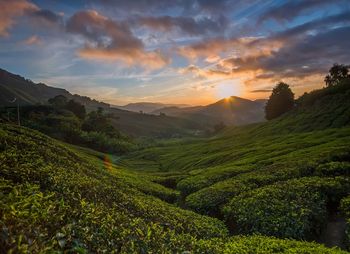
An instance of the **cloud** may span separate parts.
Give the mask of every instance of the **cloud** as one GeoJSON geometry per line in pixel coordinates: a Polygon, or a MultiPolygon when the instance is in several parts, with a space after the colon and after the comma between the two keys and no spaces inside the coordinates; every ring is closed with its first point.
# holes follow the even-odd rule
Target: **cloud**
{"type": "Polygon", "coordinates": [[[29,45],[40,45],[42,42],[39,36],[35,35],[34,35],[30,37],[29,37],[25,40],[23,42],[24,44],[29,45]]]}
{"type": "Polygon", "coordinates": [[[136,1],[124,0],[88,0],[94,6],[105,6],[105,9],[116,11],[124,14],[126,10],[127,12],[133,14],[140,14],[160,12],[168,11],[172,9],[175,9],[181,13],[191,14],[197,14],[201,12],[212,14],[222,13],[224,11],[228,11],[227,7],[232,6],[236,6],[238,3],[245,2],[241,0],[234,1],[234,3],[230,0],[174,0],[170,1],[158,0],[140,0],[136,1]]]}
{"type": "Polygon", "coordinates": [[[191,60],[203,57],[209,58],[220,55],[227,55],[208,67],[202,68],[192,65],[186,68],[186,73],[193,73],[196,77],[209,78],[224,76],[231,78],[243,78],[249,82],[253,79],[258,80],[277,80],[283,78],[297,78],[301,79],[311,75],[320,75],[327,72],[328,68],[335,62],[347,63],[347,56],[350,55],[350,50],[346,43],[350,40],[350,29],[349,10],[345,12],[315,20],[303,24],[283,31],[272,34],[268,37],[219,39],[205,41],[195,44],[183,47],[179,49],[180,54],[191,60]]]}
{"type": "Polygon", "coordinates": [[[272,89],[258,89],[249,91],[251,93],[268,93],[272,91],[272,89]]]}
{"type": "Polygon", "coordinates": [[[153,17],[140,17],[136,22],[137,24],[148,27],[152,29],[157,30],[164,32],[169,32],[173,30],[177,30],[183,33],[190,35],[198,35],[213,34],[220,32],[221,34],[227,25],[227,20],[223,16],[213,19],[214,18],[203,17],[199,19],[195,19],[191,17],[186,17],[180,16],[176,17],[168,16],[153,17]]]}
{"type": "Polygon", "coordinates": [[[33,10],[28,13],[28,15],[32,20],[35,24],[41,25],[52,26],[59,25],[63,25],[63,20],[62,15],[56,13],[46,9],[40,9],[36,10],[33,10]]]}
{"type": "Polygon", "coordinates": [[[127,23],[112,20],[104,16],[93,10],[81,11],[74,14],[68,21],[66,27],[68,32],[81,35],[87,40],[85,47],[79,50],[78,55],[84,58],[100,60],[115,61],[120,61],[129,65],[137,65],[153,69],[160,68],[168,64],[169,60],[158,51],[145,51],[143,42],[138,38],[133,35],[127,23]]]}
{"type": "Polygon", "coordinates": [[[8,31],[15,23],[15,18],[19,17],[23,15],[27,12],[30,11],[34,11],[39,10],[37,6],[25,0],[14,0],[8,1],[4,0],[0,0],[0,36],[7,36],[9,35],[8,31]]]}
{"type": "Polygon", "coordinates": [[[259,17],[258,22],[262,22],[266,20],[273,19],[279,21],[288,21],[292,20],[300,15],[306,11],[310,10],[314,8],[332,4],[333,5],[336,3],[340,5],[346,5],[346,1],[342,0],[328,1],[330,0],[310,0],[306,1],[302,0],[295,0],[293,1],[288,1],[282,4],[272,8],[268,9],[259,17]]]}

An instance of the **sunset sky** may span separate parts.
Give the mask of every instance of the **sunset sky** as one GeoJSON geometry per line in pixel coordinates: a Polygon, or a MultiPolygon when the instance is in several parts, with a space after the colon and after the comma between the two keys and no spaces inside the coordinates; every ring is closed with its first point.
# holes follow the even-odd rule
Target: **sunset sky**
{"type": "Polygon", "coordinates": [[[19,74],[36,82],[43,82],[49,85],[64,88],[71,92],[89,96],[106,102],[119,105],[128,103],[145,101],[154,102],[197,104],[206,104],[231,95],[253,99],[266,98],[277,81],[288,82],[297,95],[323,86],[323,77],[334,62],[349,64],[350,50],[350,0],[307,0],[303,1],[233,0],[114,0],[66,0],[0,0],[0,68],[19,74]]]}

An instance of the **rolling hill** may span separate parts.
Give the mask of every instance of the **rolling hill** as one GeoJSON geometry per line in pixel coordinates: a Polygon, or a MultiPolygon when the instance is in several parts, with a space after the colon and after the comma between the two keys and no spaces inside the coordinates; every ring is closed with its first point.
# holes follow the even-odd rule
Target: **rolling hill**
{"type": "Polygon", "coordinates": [[[70,94],[67,90],[48,86],[42,83],[35,83],[18,75],[8,72],[0,68],[0,106],[12,106],[15,104],[11,103],[15,97],[20,105],[27,105],[40,104],[47,103],[47,100],[54,97],[58,95],[62,95],[69,99],[72,99],[84,105],[88,109],[92,110],[98,107],[108,108],[109,104],[97,101],[88,97],[75,94],[76,95],[70,94]]]}
{"type": "MultiPolygon", "coordinates": [[[[171,186],[180,192],[182,206],[202,214],[213,216],[223,220],[233,234],[260,234],[277,237],[310,240],[330,239],[327,229],[333,225],[335,216],[340,221],[347,220],[347,227],[350,228],[349,206],[350,142],[350,81],[344,84],[315,91],[298,98],[296,108],[279,118],[268,122],[240,127],[227,128],[218,136],[205,140],[185,140],[152,147],[132,153],[119,162],[126,167],[153,175],[157,172],[163,175],[164,179],[157,181],[166,186],[171,186]]],[[[338,246],[344,246],[350,239],[350,234],[347,233],[345,242],[339,239],[338,246]]],[[[331,247],[335,243],[323,241],[331,247]]]]}
{"type": "MultiPolygon", "coordinates": [[[[286,240],[264,236],[230,236],[224,224],[220,220],[182,209],[173,204],[179,197],[179,192],[163,186],[166,176],[145,173],[141,171],[133,171],[123,166],[112,164],[114,158],[91,150],[70,146],[52,139],[35,131],[21,127],[0,124],[0,162],[2,166],[0,172],[0,212],[2,227],[2,236],[0,240],[1,252],[25,253],[54,252],[93,253],[159,253],[181,253],[185,252],[200,253],[281,253],[347,253],[337,249],[329,249],[316,243],[300,242],[292,239],[286,240]]],[[[343,179],[329,180],[328,184],[335,184],[343,179]]],[[[319,200],[312,199],[313,204],[319,200]]]]}
{"type": "Polygon", "coordinates": [[[243,125],[257,122],[261,122],[265,120],[264,115],[264,108],[266,101],[262,100],[253,101],[234,96],[217,101],[217,102],[206,106],[188,107],[181,108],[172,106],[173,107],[167,107],[153,111],[152,114],[158,114],[163,113],[170,116],[181,117],[181,118],[190,119],[203,124],[208,124],[212,125],[212,126],[221,122],[227,125],[243,125]]]}
{"type": "Polygon", "coordinates": [[[164,141],[121,157],[101,153],[85,148],[69,145],[50,138],[34,130],[7,124],[0,124],[0,213],[2,234],[0,238],[1,252],[23,253],[56,252],[91,253],[184,253],[348,253],[337,248],[328,249],[323,245],[308,241],[319,241],[331,247],[336,246],[349,249],[350,231],[331,231],[339,220],[342,226],[350,228],[350,85],[346,84],[313,92],[300,98],[295,109],[281,117],[268,122],[239,127],[226,128],[223,132],[212,138],[164,141]]]}

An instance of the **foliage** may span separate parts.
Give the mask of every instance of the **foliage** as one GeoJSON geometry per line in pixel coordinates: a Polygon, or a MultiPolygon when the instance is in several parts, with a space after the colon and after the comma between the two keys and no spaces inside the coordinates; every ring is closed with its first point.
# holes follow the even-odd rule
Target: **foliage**
{"type": "Polygon", "coordinates": [[[0,134],[1,145],[0,162],[2,166],[0,171],[1,185],[1,213],[2,229],[6,232],[6,237],[1,239],[3,248],[17,252],[32,252],[62,250],[100,252],[146,252],[164,249],[179,251],[183,251],[197,238],[206,238],[226,236],[227,232],[224,225],[218,220],[198,215],[192,212],[183,210],[141,192],[150,193],[152,188],[158,192],[164,188],[145,179],[119,169],[110,168],[95,158],[64,146],[34,131],[5,125],[1,125],[0,134]]]}
{"type": "Polygon", "coordinates": [[[298,102],[294,109],[280,117],[269,122],[241,127],[227,128],[221,133],[210,139],[171,141],[147,147],[124,156],[119,163],[153,177],[156,172],[161,172],[169,177],[180,175],[175,188],[180,191],[181,198],[179,204],[184,207],[205,215],[209,215],[221,219],[225,218],[226,224],[234,232],[247,234],[256,233],[301,239],[319,240],[322,224],[327,217],[329,202],[336,207],[341,198],[349,194],[348,182],[350,154],[350,99],[349,86],[335,86],[316,91],[302,97],[298,102]],[[288,202],[294,205],[290,207],[288,202]]]}
{"type": "Polygon", "coordinates": [[[334,64],[330,69],[328,74],[327,75],[324,80],[327,86],[330,87],[334,86],[340,83],[342,80],[350,78],[349,72],[350,66],[348,66],[341,64],[334,64]]]}
{"type": "Polygon", "coordinates": [[[51,100],[52,106],[47,105],[27,106],[21,107],[21,113],[22,125],[38,130],[57,139],[74,144],[85,146],[104,152],[122,154],[130,151],[136,148],[135,143],[129,138],[122,134],[110,124],[109,115],[103,114],[102,109],[98,111],[91,111],[86,117],[84,106],[71,100],[67,102],[67,100],[64,96],[60,95],[55,97],[51,100]]]}
{"type": "Polygon", "coordinates": [[[350,186],[349,180],[345,178],[331,178],[305,177],[307,178],[295,179],[270,185],[240,194],[234,197],[224,209],[224,213],[227,220],[234,220],[235,229],[240,233],[258,233],[286,238],[305,239],[312,239],[314,235],[319,235],[327,217],[326,203],[330,201],[338,201],[347,193],[350,186]]]}
{"type": "Polygon", "coordinates": [[[75,100],[69,100],[65,106],[65,110],[66,109],[74,113],[78,118],[83,119],[85,118],[86,112],[84,105],[83,105],[79,103],[74,101],[75,100]]]}
{"type": "Polygon", "coordinates": [[[294,106],[294,95],[289,87],[289,85],[285,83],[281,82],[277,84],[273,90],[271,95],[266,105],[265,110],[266,119],[269,120],[273,119],[291,110],[294,106]]]}

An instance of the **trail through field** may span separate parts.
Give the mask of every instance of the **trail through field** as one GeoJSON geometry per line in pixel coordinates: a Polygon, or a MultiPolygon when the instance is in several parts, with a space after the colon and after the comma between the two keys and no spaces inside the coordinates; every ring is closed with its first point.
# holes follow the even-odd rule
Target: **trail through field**
{"type": "Polygon", "coordinates": [[[323,235],[323,243],[328,247],[335,247],[335,246],[339,247],[343,249],[345,248],[344,244],[346,225],[346,220],[337,212],[333,212],[329,217],[326,228],[323,235]]]}

